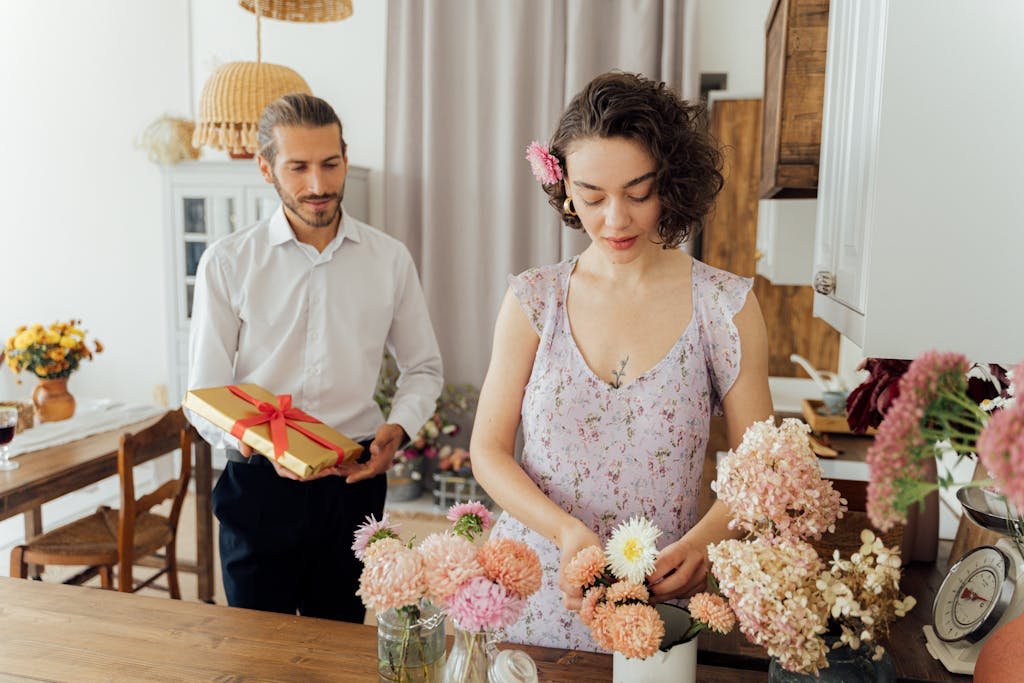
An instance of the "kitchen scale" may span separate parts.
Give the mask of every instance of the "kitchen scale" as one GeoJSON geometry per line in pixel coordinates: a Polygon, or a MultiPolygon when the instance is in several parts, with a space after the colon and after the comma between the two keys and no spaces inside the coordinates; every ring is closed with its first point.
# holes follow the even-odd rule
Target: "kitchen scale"
{"type": "MultiPolygon", "coordinates": [[[[932,609],[932,625],[923,626],[927,650],[952,673],[972,675],[981,648],[987,637],[999,627],[1024,612],[1024,559],[1014,542],[1005,536],[993,546],[982,546],[972,549],[948,570],[938,590],[932,609]]],[[[956,495],[969,517],[984,528],[1008,535],[1010,526],[1007,505],[1002,497],[976,487],[962,487],[956,495]]]]}

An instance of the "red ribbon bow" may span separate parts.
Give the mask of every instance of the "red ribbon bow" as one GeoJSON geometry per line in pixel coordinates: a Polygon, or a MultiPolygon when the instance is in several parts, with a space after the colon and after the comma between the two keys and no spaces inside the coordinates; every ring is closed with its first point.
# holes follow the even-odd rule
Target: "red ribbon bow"
{"type": "Polygon", "coordinates": [[[290,427],[318,444],[335,452],[338,456],[335,466],[342,463],[345,457],[345,451],[339,446],[301,426],[300,422],[321,424],[319,420],[292,406],[292,398],[290,394],[277,395],[277,406],[265,401],[260,400],[248,394],[235,385],[228,385],[229,391],[257,408],[259,413],[236,421],[231,430],[232,435],[241,440],[246,430],[260,424],[269,423],[271,439],[274,447],[274,458],[278,460],[288,446],[287,429],[290,427]]]}

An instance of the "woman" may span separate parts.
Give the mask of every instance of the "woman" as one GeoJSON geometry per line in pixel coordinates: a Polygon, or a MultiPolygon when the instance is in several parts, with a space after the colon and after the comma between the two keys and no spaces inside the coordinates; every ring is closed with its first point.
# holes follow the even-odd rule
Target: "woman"
{"type": "Polygon", "coordinates": [[[551,203],[568,226],[585,230],[592,244],[578,257],[513,276],[498,316],[490,365],[481,393],[471,444],[475,476],[504,511],[492,534],[525,540],[538,551],[546,572],[542,589],[532,597],[521,621],[506,634],[513,642],[600,651],[573,611],[579,608],[582,596],[561,580],[564,567],[580,548],[605,541],[617,524],[634,515],[645,515],[662,530],[665,542],[648,582],[654,601],[688,597],[703,587],[708,566],[705,546],[731,535],[725,505],[717,502],[703,518],[697,519],[697,502],[711,413],[724,411],[729,444],[737,446],[746,426],[773,413],[767,383],[767,343],[763,319],[751,289],[752,281],[702,264],[678,248],[700,225],[722,184],[719,153],[704,132],[698,109],[682,102],[663,85],[632,74],[607,73],[591,81],[569,104],[553,137],[550,152],[531,146],[532,161],[551,203]],[[515,436],[521,418],[525,442],[520,464],[514,460],[515,436]]]}

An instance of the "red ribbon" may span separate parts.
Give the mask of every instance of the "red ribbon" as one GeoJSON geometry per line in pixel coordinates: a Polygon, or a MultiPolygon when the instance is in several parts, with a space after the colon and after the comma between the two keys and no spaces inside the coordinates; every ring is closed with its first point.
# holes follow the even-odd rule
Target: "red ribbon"
{"type": "Polygon", "coordinates": [[[335,465],[341,464],[345,457],[345,452],[341,447],[299,425],[300,422],[322,424],[319,420],[292,406],[292,398],[290,394],[277,395],[277,406],[265,401],[260,400],[248,394],[235,385],[228,385],[229,391],[257,408],[259,413],[236,421],[231,430],[232,435],[241,441],[246,429],[269,422],[271,438],[274,448],[274,458],[278,460],[288,446],[287,430],[289,427],[304,435],[316,443],[333,451],[338,455],[335,465]]]}

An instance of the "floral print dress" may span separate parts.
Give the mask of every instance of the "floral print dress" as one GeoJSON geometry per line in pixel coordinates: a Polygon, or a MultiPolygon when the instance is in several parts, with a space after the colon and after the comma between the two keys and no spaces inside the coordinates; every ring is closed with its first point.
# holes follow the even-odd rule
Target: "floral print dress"
{"type": "MultiPolygon", "coordinates": [[[[720,398],[726,394],[739,372],[740,346],[733,318],[743,305],[753,281],[693,260],[692,270],[693,315],[684,332],[665,357],[645,373],[615,389],[589,369],[571,334],[565,304],[569,281],[577,258],[531,270],[508,278],[512,290],[540,338],[531,376],[525,389],[521,413],[524,445],[520,466],[549,498],[606,540],[614,527],[634,515],[644,515],[664,531],[660,547],[677,540],[697,522],[698,494],[712,413],[721,414],[720,398]]],[[[602,652],[578,617],[564,607],[558,583],[560,552],[552,542],[520,523],[506,512],[499,519],[491,535],[523,540],[539,553],[544,573],[541,589],[530,598],[521,620],[504,633],[510,642],[602,652]]]]}

